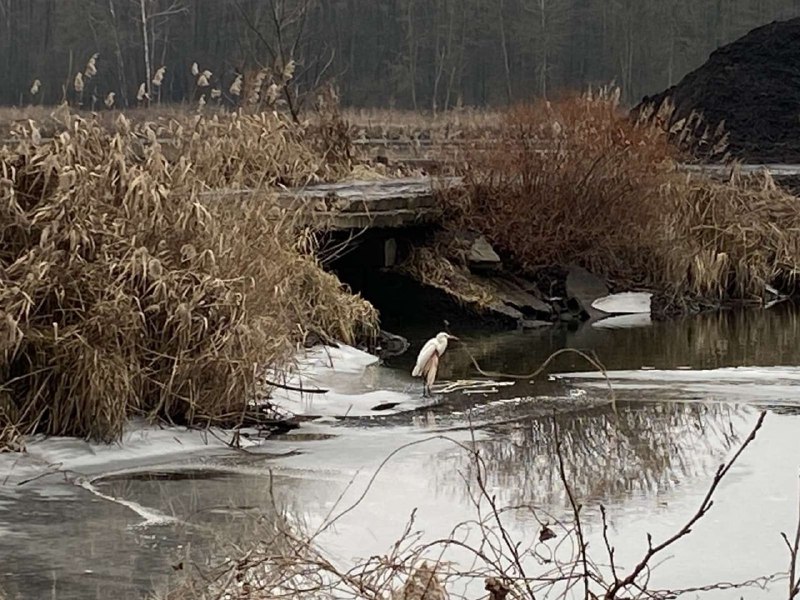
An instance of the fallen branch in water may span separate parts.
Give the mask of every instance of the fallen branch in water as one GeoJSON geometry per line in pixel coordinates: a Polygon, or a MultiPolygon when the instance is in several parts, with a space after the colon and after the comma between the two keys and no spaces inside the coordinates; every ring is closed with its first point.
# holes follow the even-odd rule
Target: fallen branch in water
{"type": "Polygon", "coordinates": [[[282,384],[265,379],[264,382],[269,386],[277,388],[284,389],[290,391],[294,391],[302,393],[315,394],[323,394],[328,393],[329,390],[320,388],[305,388],[301,386],[294,386],[287,384],[282,384]]]}
{"type": "Polygon", "coordinates": [[[543,373],[546,368],[559,356],[570,353],[575,354],[582,358],[603,375],[610,393],[612,406],[616,409],[615,394],[609,377],[606,369],[597,357],[592,352],[592,355],[577,349],[571,348],[562,348],[552,353],[539,367],[529,374],[513,374],[496,371],[487,371],[482,368],[472,353],[464,346],[464,350],[467,354],[476,370],[482,375],[489,377],[497,377],[509,379],[531,380],[543,373]]]}

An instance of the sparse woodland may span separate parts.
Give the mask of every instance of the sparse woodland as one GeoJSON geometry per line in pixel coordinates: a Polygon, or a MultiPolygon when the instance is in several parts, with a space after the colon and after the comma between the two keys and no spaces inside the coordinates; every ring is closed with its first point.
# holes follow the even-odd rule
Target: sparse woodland
{"type": "Polygon", "coordinates": [[[697,2],[686,0],[391,0],[212,0],[0,0],[0,103],[8,105],[59,104],[65,97],[86,107],[102,109],[111,92],[118,107],[164,102],[237,101],[232,89],[239,73],[257,72],[265,67],[281,73],[290,62],[297,65],[294,81],[301,91],[315,88],[322,81],[335,80],[345,105],[441,110],[460,105],[496,105],[614,81],[621,88],[626,105],[677,82],[686,73],[703,63],[712,50],[767,22],[800,15],[799,0],[736,0],[697,2]],[[77,92],[73,81],[92,55],[98,54],[96,75],[77,92]],[[196,86],[198,74],[207,74],[203,86],[196,86]],[[189,68],[196,62],[199,70],[193,74],[189,68]]]}

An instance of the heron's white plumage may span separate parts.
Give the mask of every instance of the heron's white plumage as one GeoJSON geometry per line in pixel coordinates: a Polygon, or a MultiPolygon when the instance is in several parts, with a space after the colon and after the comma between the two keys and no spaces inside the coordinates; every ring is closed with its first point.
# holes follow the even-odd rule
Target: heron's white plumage
{"type": "Polygon", "coordinates": [[[416,377],[427,375],[427,365],[431,364],[431,359],[435,357],[438,359],[446,350],[448,345],[448,341],[451,336],[445,332],[441,332],[426,342],[419,354],[414,368],[411,375],[416,377]]]}
{"type": "Polygon", "coordinates": [[[422,375],[422,371],[425,365],[437,350],[438,346],[436,337],[428,340],[419,353],[417,359],[414,369],[412,371],[412,376],[417,377],[422,375]]]}

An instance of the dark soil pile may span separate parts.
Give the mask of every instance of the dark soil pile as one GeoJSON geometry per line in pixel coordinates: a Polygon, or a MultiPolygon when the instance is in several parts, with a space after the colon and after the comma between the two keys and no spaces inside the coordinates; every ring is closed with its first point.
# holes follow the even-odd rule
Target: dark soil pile
{"type": "Polygon", "coordinates": [[[800,162],[800,17],[786,21],[774,22],[755,29],[736,41],[715,51],[704,65],[687,75],[676,85],[655,96],[645,97],[640,105],[633,109],[634,114],[648,104],[660,105],[669,97],[676,108],[672,122],[689,117],[693,110],[702,114],[705,123],[713,131],[722,120],[729,135],[728,149],[730,156],[751,162],[800,162]]]}

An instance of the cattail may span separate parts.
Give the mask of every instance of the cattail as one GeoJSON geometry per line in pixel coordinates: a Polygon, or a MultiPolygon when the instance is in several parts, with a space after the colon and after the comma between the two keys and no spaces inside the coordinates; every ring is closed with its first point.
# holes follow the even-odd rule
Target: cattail
{"type": "Polygon", "coordinates": [[[254,105],[259,102],[261,89],[263,85],[265,80],[269,74],[269,69],[265,68],[258,72],[252,90],[250,97],[248,99],[249,102],[254,105]]]}
{"type": "Polygon", "coordinates": [[[237,97],[241,94],[243,81],[241,73],[237,75],[234,81],[231,85],[229,89],[230,94],[237,97]]]}
{"type": "Polygon", "coordinates": [[[197,77],[199,74],[199,70],[198,63],[194,62],[191,67],[191,72],[194,77],[197,77]]]}
{"type": "Polygon", "coordinates": [[[34,145],[39,146],[42,142],[42,137],[40,131],[33,120],[29,120],[29,124],[31,128],[31,141],[34,145]]]}
{"type": "Polygon", "coordinates": [[[95,53],[89,60],[86,66],[84,73],[85,77],[89,79],[97,74],[96,62],[99,57],[99,53],[95,53]]]}
{"type": "Polygon", "coordinates": [[[282,75],[285,82],[290,80],[293,76],[296,68],[296,64],[294,60],[290,60],[284,67],[282,75]]]}
{"type": "Polygon", "coordinates": [[[110,109],[114,106],[115,100],[115,92],[111,91],[113,92],[109,92],[104,101],[105,106],[109,109],[110,109]]]}
{"type": "Polygon", "coordinates": [[[267,88],[267,102],[270,104],[274,104],[276,101],[280,93],[280,89],[278,85],[273,83],[267,88]]]}
{"type": "Polygon", "coordinates": [[[83,76],[79,71],[74,78],[74,90],[78,93],[82,93],[84,90],[84,81],[83,76]]]}
{"type": "Polygon", "coordinates": [[[160,87],[163,82],[166,70],[166,66],[161,66],[156,72],[152,80],[153,86],[160,87]]]}
{"type": "Polygon", "coordinates": [[[30,95],[34,95],[38,94],[39,91],[41,86],[41,82],[39,79],[35,79],[30,89],[30,95]]]}
{"type": "Polygon", "coordinates": [[[148,93],[147,95],[146,87],[145,83],[142,83],[139,87],[136,98],[137,98],[137,101],[142,102],[145,98],[149,98],[148,93]]]}
{"type": "Polygon", "coordinates": [[[210,97],[213,99],[217,99],[221,97],[222,93],[221,89],[215,88],[213,89],[212,89],[210,93],[210,97]]]}

